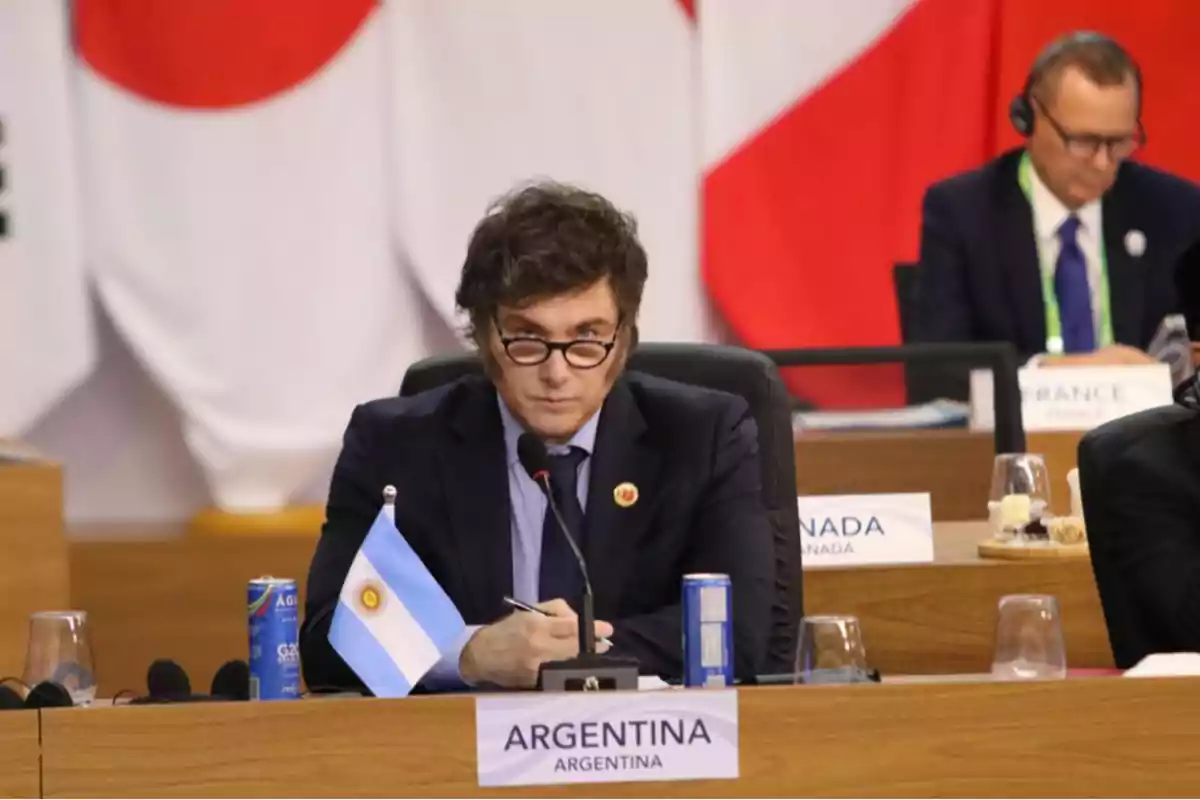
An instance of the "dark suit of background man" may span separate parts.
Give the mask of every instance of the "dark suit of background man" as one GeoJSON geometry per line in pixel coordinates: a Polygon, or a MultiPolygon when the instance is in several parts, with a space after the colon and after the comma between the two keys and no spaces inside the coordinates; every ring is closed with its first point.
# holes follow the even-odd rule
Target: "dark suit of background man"
{"type": "Polygon", "coordinates": [[[544,496],[518,463],[516,441],[523,432],[533,432],[550,446],[559,505],[582,540],[595,595],[596,633],[611,638],[613,654],[639,658],[643,673],[681,676],[681,577],[688,572],[727,572],[732,580],[735,672],[742,677],[755,675],[765,655],[770,624],[774,566],[772,535],[762,499],[756,425],[742,398],[625,371],[648,266],[633,220],[597,195],[554,183],[526,187],[496,204],[474,231],[462,270],[456,302],[466,314],[488,377],[470,377],[413,397],[376,400],[354,410],[332,480],[325,524],[310,570],[300,653],[308,686],[362,685],[328,643],[329,622],[349,567],[380,507],[383,487],[397,487],[396,524],[472,628],[421,684],[426,690],[476,684],[533,687],[540,663],[578,654],[576,611],[584,590],[578,567],[546,507],[544,496]],[[539,605],[553,616],[509,611],[504,595],[539,605]],[[637,487],[637,502],[618,504],[615,489],[625,483],[637,487]]]}
{"type": "Polygon", "coordinates": [[[1026,358],[1042,354],[1047,363],[1115,364],[1152,362],[1144,352],[1164,317],[1176,311],[1173,270],[1200,233],[1200,191],[1193,183],[1127,160],[1146,140],[1141,120],[1142,88],[1138,67],[1118,44],[1096,33],[1074,33],[1050,45],[1035,62],[1025,88],[1009,109],[1013,124],[1027,139],[1026,147],[1006,153],[979,169],[930,186],[924,198],[917,299],[919,339],[937,342],[1008,341],[1026,358]]]}

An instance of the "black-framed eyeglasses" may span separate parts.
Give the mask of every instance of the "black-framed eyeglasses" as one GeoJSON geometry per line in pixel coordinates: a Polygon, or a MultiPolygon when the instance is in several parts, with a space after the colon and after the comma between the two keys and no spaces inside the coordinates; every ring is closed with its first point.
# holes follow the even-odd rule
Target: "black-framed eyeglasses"
{"type": "Polygon", "coordinates": [[[562,342],[553,342],[539,337],[527,336],[505,336],[497,320],[495,323],[501,344],[510,360],[521,366],[535,366],[546,362],[555,351],[561,351],[568,365],[577,369],[591,369],[599,366],[606,361],[615,345],[621,328],[620,320],[610,341],[591,339],[578,339],[562,342]]]}
{"type": "Polygon", "coordinates": [[[1061,140],[1068,153],[1079,158],[1093,158],[1102,147],[1106,148],[1110,158],[1117,161],[1127,158],[1146,144],[1146,134],[1139,119],[1137,132],[1129,135],[1113,137],[1096,134],[1070,132],[1055,119],[1044,105],[1035,98],[1034,102],[1061,140]]]}

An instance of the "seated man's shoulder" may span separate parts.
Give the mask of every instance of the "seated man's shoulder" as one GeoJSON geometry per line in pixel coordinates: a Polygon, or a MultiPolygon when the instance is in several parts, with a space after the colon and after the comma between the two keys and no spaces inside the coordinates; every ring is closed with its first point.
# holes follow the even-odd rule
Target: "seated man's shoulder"
{"type": "Polygon", "coordinates": [[[719,424],[731,426],[750,415],[747,401],[738,395],[714,389],[676,381],[641,372],[631,371],[626,375],[629,386],[648,425],[654,429],[692,431],[698,433],[697,428],[710,428],[719,424]]]}
{"type": "Polygon", "coordinates": [[[1107,468],[1120,464],[1145,462],[1159,464],[1167,460],[1174,461],[1170,456],[1177,451],[1183,454],[1196,436],[1200,436],[1200,411],[1183,405],[1174,405],[1142,411],[1101,425],[1083,435],[1079,448],[1081,461],[1100,462],[1099,466],[1107,468]]]}
{"type": "Polygon", "coordinates": [[[1195,213],[1200,206],[1200,186],[1187,179],[1142,163],[1128,161],[1122,167],[1119,181],[1134,191],[1144,194],[1152,199],[1162,199],[1171,205],[1184,204],[1188,213],[1195,213]]]}
{"type": "Polygon", "coordinates": [[[958,202],[972,198],[988,196],[994,187],[1004,180],[1016,180],[1017,167],[1020,157],[1020,151],[1011,151],[976,168],[958,172],[930,185],[926,194],[931,197],[952,198],[958,202]]]}

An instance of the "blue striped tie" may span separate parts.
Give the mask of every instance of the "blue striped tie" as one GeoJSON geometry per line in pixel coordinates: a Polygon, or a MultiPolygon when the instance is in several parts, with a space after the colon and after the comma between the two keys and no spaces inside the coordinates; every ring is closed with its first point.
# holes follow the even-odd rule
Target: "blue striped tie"
{"type": "Polygon", "coordinates": [[[1058,231],[1061,246],[1054,275],[1054,287],[1060,315],[1064,353],[1082,353],[1096,350],[1095,332],[1086,260],[1077,240],[1077,234],[1080,224],[1079,218],[1072,214],[1063,222],[1058,231]]]}

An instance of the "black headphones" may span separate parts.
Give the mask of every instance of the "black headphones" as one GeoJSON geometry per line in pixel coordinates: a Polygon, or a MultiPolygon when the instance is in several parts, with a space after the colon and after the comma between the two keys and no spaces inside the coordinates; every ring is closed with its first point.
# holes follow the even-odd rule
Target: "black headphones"
{"type": "Polygon", "coordinates": [[[74,703],[69,691],[60,683],[53,681],[44,681],[31,688],[15,677],[0,678],[0,710],[33,709],[52,707],[72,707],[74,703]],[[19,685],[27,691],[23,700],[21,695],[7,685],[8,682],[19,685]]]}
{"type": "Polygon", "coordinates": [[[1009,119],[1015,130],[1024,137],[1032,136],[1035,124],[1035,116],[1031,94],[1049,69],[1055,65],[1062,57],[1084,46],[1101,46],[1113,49],[1128,61],[1134,76],[1137,95],[1139,128],[1141,124],[1142,93],[1142,76],[1140,68],[1123,47],[1110,37],[1103,34],[1089,31],[1077,31],[1060,38],[1048,46],[1036,59],[1027,77],[1022,92],[1013,99],[1009,107],[1009,119]]]}

